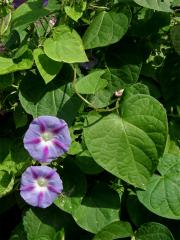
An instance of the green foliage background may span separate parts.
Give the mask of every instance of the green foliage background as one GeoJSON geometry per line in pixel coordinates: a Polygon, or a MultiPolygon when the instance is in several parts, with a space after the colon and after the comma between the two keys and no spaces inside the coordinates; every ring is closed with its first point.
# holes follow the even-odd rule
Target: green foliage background
{"type": "Polygon", "coordinates": [[[45,8],[40,0],[29,0],[14,10],[11,1],[0,1],[0,226],[0,239],[21,240],[111,240],[115,239],[148,240],[168,240],[179,239],[180,233],[180,94],[180,0],[89,0],[50,0],[45,8]],[[25,204],[19,195],[19,185],[22,172],[29,166],[35,164],[23,147],[22,139],[32,119],[43,114],[63,118],[68,124],[73,142],[69,152],[50,164],[55,167],[62,178],[64,190],[52,206],[46,209],[33,208],[25,204]]]}

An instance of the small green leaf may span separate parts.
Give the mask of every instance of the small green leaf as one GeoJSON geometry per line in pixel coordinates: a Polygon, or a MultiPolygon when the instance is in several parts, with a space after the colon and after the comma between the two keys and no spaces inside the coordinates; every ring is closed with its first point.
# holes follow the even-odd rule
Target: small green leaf
{"type": "Polygon", "coordinates": [[[107,225],[115,221],[119,221],[119,210],[120,200],[118,194],[114,191],[108,188],[106,185],[102,184],[97,184],[88,192],[87,196],[84,197],[80,205],[75,210],[73,213],[73,217],[77,224],[82,228],[88,231],[93,233],[97,233],[103,228],[107,225]]]}
{"type": "Polygon", "coordinates": [[[76,84],[76,88],[77,92],[81,93],[82,94],[94,94],[99,90],[104,89],[107,85],[108,84],[107,80],[106,80],[100,77],[106,72],[103,70],[97,70],[79,79],[77,83],[76,84]]]}
{"type": "Polygon", "coordinates": [[[43,50],[39,48],[40,49],[35,49],[33,53],[35,62],[38,69],[42,77],[45,81],[45,83],[49,83],[59,72],[62,67],[62,63],[54,61],[45,55],[43,50]]]}
{"type": "Polygon", "coordinates": [[[14,181],[14,176],[6,171],[2,170],[0,170],[0,198],[8,193],[13,189],[14,181]]]}
{"type": "Polygon", "coordinates": [[[66,13],[69,17],[75,21],[79,21],[77,20],[80,19],[83,14],[83,12],[86,8],[86,2],[82,1],[84,2],[77,3],[76,2],[74,6],[65,6],[65,8],[64,8],[66,13]]]}
{"type": "Polygon", "coordinates": [[[147,208],[154,213],[160,216],[172,219],[180,219],[180,209],[179,205],[180,193],[179,184],[180,186],[180,157],[169,154],[162,157],[158,166],[158,171],[161,173],[161,177],[160,175],[154,175],[151,179],[147,186],[147,189],[144,191],[138,191],[137,194],[139,201],[147,208]]]}
{"type": "Polygon", "coordinates": [[[174,240],[174,239],[169,229],[165,226],[159,223],[153,222],[149,222],[144,224],[139,228],[135,234],[135,239],[138,240],[174,240]]]}
{"type": "Polygon", "coordinates": [[[52,59],[56,61],[63,62],[71,63],[78,62],[87,62],[88,60],[86,55],[84,49],[81,38],[75,30],[71,30],[68,26],[62,25],[60,25],[54,29],[52,38],[49,38],[45,40],[44,45],[44,51],[47,56],[52,59]]]}
{"type": "Polygon", "coordinates": [[[117,42],[122,38],[127,31],[131,20],[131,12],[129,8],[125,8],[119,11],[118,9],[112,10],[108,12],[104,11],[100,12],[93,20],[93,21],[88,28],[85,33],[83,37],[83,41],[84,43],[85,49],[89,49],[93,48],[106,46],[117,42]]]}
{"type": "Polygon", "coordinates": [[[101,230],[97,233],[93,239],[94,240],[112,240],[122,238],[131,237],[133,235],[133,231],[130,224],[128,222],[118,221],[116,222],[114,222],[106,226],[101,230]]]}
{"type": "Polygon", "coordinates": [[[170,0],[135,0],[133,1],[141,6],[155,10],[160,11],[169,12],[173,11],[170,8],[170,0]]]}

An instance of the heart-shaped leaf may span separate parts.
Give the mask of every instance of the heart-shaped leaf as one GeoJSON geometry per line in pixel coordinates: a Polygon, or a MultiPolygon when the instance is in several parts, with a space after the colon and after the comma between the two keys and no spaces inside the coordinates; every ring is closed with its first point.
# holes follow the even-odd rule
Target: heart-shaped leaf
{"type": "Polygon", "coordinates": [[[120,106],[120,117],[118,114],[112,113],[104,117],[97,114],[89,114],[86,123],[84,130],[84,135],[86,144],[90,153],[96,162],[105,169],[116,176],[137,187],[144,188],[156,168],[159,157],[162,155],[165,147],[167,135],[167,123],[166,114],[160,103],[151,96],[141,94],[137,94],[125,99],[120,106]]]}
{"type": "Polygon", "coordinates": [[[42,49],[38,48],[40,49],[35,49],[33,53],[36,65],[41,75],[45,81],[45,83],[49,83],[59,72],[62,66],[62,63],[55,61],[54,61],[45,55],[42,49]]]}
{"type": "Polygon", "coordinates": [[[53,33],[53,37],[51,38],[46,39],[44,43],[44,50],[46,55],[50,58],[56,61],[63,62],[71,63],[78,62],[87,62],[88,60],[86,55],[84,49],[81,38],[75,30],[71,30],[68,26],[63,25],[59,25],[61,26],[56,27],[53,33]]]}
{"type": "Polygon", "coordinates": [[[84,43],[85,49],[89,49],[99,47],[106,46],[114,43],[119,41],[124,35],[127,31],[131,20],[131,11],[127,8],[125,8],[120,10],[112,10],[108,12],[104,11],[100,12],[94,19],[86,31],[83,37],[83,41],[84,43]]]}

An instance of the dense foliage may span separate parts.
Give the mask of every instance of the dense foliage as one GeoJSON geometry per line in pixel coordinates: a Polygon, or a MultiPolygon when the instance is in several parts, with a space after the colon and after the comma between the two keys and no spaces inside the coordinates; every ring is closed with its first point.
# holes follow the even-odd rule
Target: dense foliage
{"type": "MultiPolygon", "coordinates": [[[[180,83],[180,0],[54,0],[44,1],[40,0],[14,1],[0,0],[0,7],[0,239],[21,240],[107,240],[120,239],[143,240],[179,240],[180,234],[180,83]],[[51,157],[44,159],[31,149],[23,139],[28,139],[27,131],[31,122],[39,116],[55,116],[68,126],[71,138],[65,133],[60,138],[69,137],[64,143],[55,143],[57,152],[51,152],[51,157]],[[30,181],[29,174],[31,168],[36,172],[31,177],[32,182],[41,170],[52,174],[38,182],[40,186],[54,180],[48,194],[56,193],[51,199],[53,203],[43,204],[42,195],[33,194],[30,199],[22,193],[22,183],[26,187],[26,181],[30,181]],[[39,200],[37,208],[35,202],[35,195],[39,200]],[[55,171],[56,177],[52,177],[55,171]]],[[[45,155],[49,150],[35,147],[35,151],[44,151],[45,155]]],[[[51,135],[43,135],[47,141],[51,140],[51,135]]]]}

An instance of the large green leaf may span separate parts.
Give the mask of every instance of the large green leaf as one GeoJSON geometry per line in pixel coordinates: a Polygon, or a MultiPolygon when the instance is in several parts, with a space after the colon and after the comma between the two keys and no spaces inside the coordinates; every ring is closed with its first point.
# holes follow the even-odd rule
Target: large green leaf
{"type": "Polygon", "coordinates": [[[60,172],[61,177],[63,182],[63,194],[62,194],[56,199],[54,203],[60,208],[65,211],[71,214],[78,208],[81,203],[82,199],[84,196],[86,192],[86,180],[84,175],[77,167],[73,162],[66,159],[64,165],[63,169],[60,172]]]}
{"type": "Polygon", "coordinates": [[[171,12],[170,5],[170,0],[135,0],[133,1],[140,5],[144,7],[160,11],[169,12],[171,12]]]}
{"type": "Polygon", "coordinates": [[[121,10],[116,9],[108,12],[104,11],[100,12],[93,20],[93,21],[88,28],[85,33],[83,37],[83,41],[84,43],[85,49],[89,49],[93,48],[106,46],[114,43],[119,41],[124,35],[127,31],[131,20],[131,13],[129,8],[125,8],[121,10]]]}
{"type": "Polygon", "coordinates": [[[79,93],[84,94],[95,94],[97,91],[106,87],[108,83],[107,80],[106,80],[100,77],[106,72],[103,70],[97,70],[79,79],[77,83],[76,84],[76,89],[79,93]]]}
{"type": "Polygon", "coordinates": [[[32,67],[33,63],[33,58],[32,54],[30,50],[23,54],[23,55],[19,61],[16,61],[11,58],[0,57],[0,75],[2,75],[17,71],[22,70],[30,69],[32,67]]]}
{"type": "Polygon", "coordinates": [[[151,179],[147,186],[147,187],[146,191],[139,191],[137,192],[138,198],[142,204],[154,213],[163,217],[174,219],[180,219],[180,205],[179,207],[180,191],[179,187],[180,183],[180,157],[169,154],[163,157],[160,161],[159,166],[158,164],[158,169],[161,175],[154,175],[151,179]]]}
{"type": "Polygon", "coordinates": [[[118,194],[114,191],[110,189],[106,186],[102,184],[96,184],[93,189],[88,192],[88,195],[83,198],[81,205],[75,209],[73,213],[73,217],[77,224],[82,228],[90,232],[95,233],[99,232],[102,228],[111,223],[119,220],[119,210],[120,200],[118,194]]]}
{"type": "Polygon", "coordinates": [[[135,239],[138,240],[174,240],[174,239],[169,229],[165,226],[159,223],[154,222],[150,222],[142,225],[137,231],[135,235],[135,239]]]}
{"type": "Polygon", "coordinates": [[[165,111],[160,103],[149,95],[137,94],[125,99],[120,106],[120,117],[118,114],[112,113],[104,117],[97,114],[89,114],[84,130],[85,141],[89,151],[96,162],[105,169],[116,176],[137,187],[144,188],[149,180],[157,165],[157,161],[164,151],[167,135],[167,120],[165,111]]]}
{"type": "Polygon", "coordinates": [[[33,53],[36,65],[41,75],[47,84],[48,83],[59,73],[59,72],[62,66],[62,63],[54,61],[45,55],[43,50],[39,48],[40,49],[35,49],[33,53]]]}
{"type": "Polygon", "coordinates": [[[84,49],[81,38],[75,30],[71,30],[68,26],[63,25],[59,25],[61,26],[56,27],[51,38],[46,39],[44,43],[44,51],[47,56],[52,59],[56,61],[63,62],[71,63],[78,62],[87,62],[88,60],[86,55],[84,49]]]}
{"type": "Polygon", "coordinates": [[[93,239],[94,240],[112,240],[122,238],[130,237],[134,234],[133,233],[131,226],[128,222],[118,221],[116,222],[114,222],[104,227],[101,231],[97,233],[93,239]]]}

